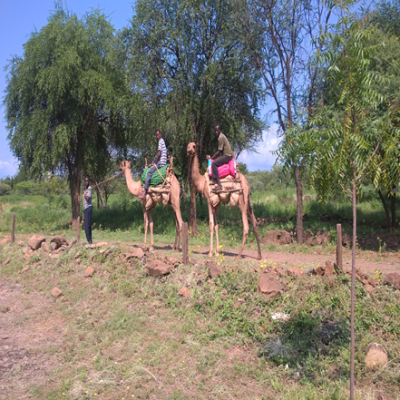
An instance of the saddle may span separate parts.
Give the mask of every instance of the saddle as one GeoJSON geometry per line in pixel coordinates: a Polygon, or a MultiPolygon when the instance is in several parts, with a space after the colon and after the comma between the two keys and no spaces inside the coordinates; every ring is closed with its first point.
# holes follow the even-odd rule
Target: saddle
{"type": "MultiPolygon", "coordinates": [[[[220,179],[224,178],[230,175],[233,179],[236,177],[236,162],[233,158],[228,164],[224,164],[218,167],[218,171],[220,179]]],[[[212,163],[215,161],[209,158],[208,163],[208,170],[209,176],[211,179],[212,175],[212,163]]]]}

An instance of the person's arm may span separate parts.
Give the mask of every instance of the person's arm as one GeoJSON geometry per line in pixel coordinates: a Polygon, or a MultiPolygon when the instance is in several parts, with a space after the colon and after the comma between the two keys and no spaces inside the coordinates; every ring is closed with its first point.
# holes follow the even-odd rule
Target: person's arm
{"type": "Polygon", "coordinates": [[[84,193],[83,195],[87,202],[88,201],[89,201],[91,197],[91,189],[86,189],[85,188],[84,193]],[[86,193],[89,192],[90,196],[87,196],[86,193]]]}
{"type": "Polygon", "coordinates": [[[156,165],[158,163],[161,156],[161,152],[162,151],[158,150],[155,160],[153,163],[153,165],[156,165]]]}
{"type": "Polygon", "coordinates": [[[222,150],[218,150],[216,154],[215,152],[215,155],[211,157],[207,158],[210,159],[215,160],[217,158],[221,156],[223,152],[222,150]]]}

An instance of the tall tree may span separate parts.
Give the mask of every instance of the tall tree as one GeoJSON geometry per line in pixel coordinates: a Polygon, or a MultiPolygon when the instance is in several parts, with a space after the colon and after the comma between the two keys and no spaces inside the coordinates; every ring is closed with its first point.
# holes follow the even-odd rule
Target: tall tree
{"type": "Polygon", "coordinates": [[[299,127],[298,132],[292,135],[288,150],[297,153],[297,147],[306,152],[304,156],[311,166],[311,179],[321,198],[325,198],[326,192],[336,185],[341,187],[352,203],[353,211],[352,273],[351,284],[351,349],[350,372],[350,399],[354,400],[354,370],[355,336],[354,324],[355,312],[355,276],[356,260],[355,256],[357,235],[357,194],[364,179],[369,176],[376,186],[381,176],[383,162],[379,152],[385,139],[389,119],[379,114],[379,108],[384,100],[383,96],[373,88],[383,79],[369,69],[376,47],[371,45],[372,29],[367,29],[358,21],[354,20],[348,12],[348,4],[344,4],[345,15],[339,22],[338,27],[343,29],[341,33],[333,36],[330,48],[321,56],[322,64],[326,66],[325,78],[328,83],[326,96],[330,102],[321,101],[314,111],[314,117],[307,121],[307,126],[299,127]]]}
{"type": "Polygon", "coordinates": [[[80,198],[81,176],[85,169],[101,170],[108,159],[111,143],[123,143],[121,137],[125,130],[123,110],[123,102],[126,95],[126,88],[122,66],[116,53],[116,41],[113,27],[99,11],[92,11],[81,19],[59,7],[49,17],[47,25],[38,32],[33,32],[24,46],[24,56],[13,58],[8,67],[8,81],[4,103],[6,107],[6,118],[8,125],[10,147],[24,168],[29,168],[36,177],[47,171],[58,171],[68,176],[72,206],[72,218],[75,226],[80,210],[80,198]]]}
{"type": "MultiPolygon", "coordinates": [[[[305,116],[310,117],[312,112],[316,81],[319,73],[320,65],[316,56],[324,51],[325,40],[333,10],[338,2],[334,0],[236,0],[237,17],[241,25],[242,41],[247,44],[247,50],[253,62],[262,75],[265,87],[274,105],[270,113],[277,119],[284,143],[287,139],[287,132],[305,116]]],[[[300,245],[303,240],[303,194],[301,178],[302,168],[302,159],[297,157],[290,163],[290,169],[294,175],[297,195],[297,214],[296,231],[297,241],[300,245]]]]}
{"type": "MultiPolygon", "coordinates": [[[[148,104],[146,118],[141,134],[144,150],[148,149],[148,134],[159,127],[163,130],[176,158],[176,166],[187,176],[186,149],[188,141],[197,141],[200,161],[205,161],[206,155],[214,153],[217,143],[213,127],[219,122],[238,155],[244,149],[251,149],[261,137],[263,125],[258,118],[258,104],[262,97],[258,73],[254,68],[236,34],[236,24],[232,7],[229,1],[161,0],[141,1],[136,3],[136,14],[132,21],[132,27],[125,31],[129,62],[130,76],[148,104]]],[[[192,231],[196,232],[195,191],[192,184],[191,197],[191,211],[189,221],[192,231]]],[[[136,138],[135,143],[141,142],[136,138]]]]}

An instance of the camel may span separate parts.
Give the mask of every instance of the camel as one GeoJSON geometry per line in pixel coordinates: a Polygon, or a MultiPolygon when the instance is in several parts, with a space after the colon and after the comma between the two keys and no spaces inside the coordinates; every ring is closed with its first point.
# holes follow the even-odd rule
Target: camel
{"type": "MultiPolygon", "coordinates": [[[[154,251],[153,225],[152,209],[158,204],[162,203],[164,207],[170,204],[175,214],[176,230],[175,242],[173,248],[174,251],[179,251],[180,244],[180,240],[183,224],[180,208],[180,188],[179,183],[175,175],[167,173],[167,179],[170,183],[170,192],[163,190],[162,185],[150,189],[147,194],[146,198],[142,200],[142,205],[144,217],[144,226],[145,230],[144,243],[145,247],[147,243],[147,233],[149,222],[150,224],[150,232],[151,236],[150,245],[150,251],[154,251]]],[[[143,190],[140,181],[134,181],[130,170],[131,162],[127,161],[123,161],[118,168],[125,174],[127,186],[131,194],[137,197],[141,194],[143,190]]]]}
{"type": "Polygon", "coordinates": [[[198,146],[192,142],[187,145],[187,155],[190,157],[189,164],[192,182],[193,182],[197,192],[203,195],[207,199],[209,213],[210,245],[208,257],[212,257],[213,251],[213,232],[215,229],[216,241],[216,253],[218,256],[219,248],[218,225],[216,217],[220,209],[221,203],[225,205],[230,202],[231,208],[237,205],[242,213],[243,229],[243,238],[241,248],[237,258],[241,258],[246,240],[249,230],[249,225],[247,216],[247,212],[250,217],[250,221],[256,236],[258,248],[258,254],[257,259],[261,260],[261,252],[256,219],[251,205],[250,196],[250,187],[246,179],[241,173],[237,173],[236,179],[229,177],[220,179],[224,190],[218,193],[212,193],[209,187],[210,180],[206,171],[205,175],[200,175],[199,162],[196,150],[198,146]],[[226,188],[231,188],[228,192],[226,188]]]}

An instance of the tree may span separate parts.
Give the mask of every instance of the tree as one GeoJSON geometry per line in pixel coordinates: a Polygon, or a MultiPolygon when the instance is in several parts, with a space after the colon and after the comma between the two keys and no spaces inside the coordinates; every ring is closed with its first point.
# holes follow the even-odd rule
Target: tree
{"type": "MultiPolygon", "coordinates": [[[[228,0],[201,2],[190,0],[146,1],[142,0],[136,3],[136,14],[132,21],[132,26],[123,33],[127,46],[128,67],[132,83],[145,100],[147,105],[143,115],[143,122],[134,144],[141,146],[143,154],[150,153],[148,134],[159,128],[163,130],[176,158],[174,165],[178,171],[183,172],[183,177],[187,176],[186,148],[189,141],[198,142],[199,160],[204,163],[207,154],[214,154],[217,144],[214,127],[217,123],[221,124],[223,132],[227,135],[237,155],[244,149],[251,149],[261,137],[263,124],[258,117],[258,105],[262,97],[258,73],[254,68],[236,34],[236,23],[232,6],[228,0]]],[[[197,229],[196,224],[195,189],[191,184],[191,208],[189,222],[194,234],[197,229]]]]}
{"type": "Polygon", "coordinates": [[[307,150],[304,156],[312,166],[311,177],[321,198],[325,198],[327,190],[334,185],[340,185],[352,203],[353,211],[352,273],[351,284],[351,351],[350,374],[350,399],[354,400],[354,364],[355,342],[354,320],[355,316],[355,273],[356,261],[355,256],[357,232],[357,193],[363,180],[369,175],[376,186],[380,180],[382,169],[382,159],[379,153],[387,131],[388,117],[380,115],[379,108],[385,98],[373,88],[383,79],[369,68],[376,46],[371,46],[372,28],[367,29],[358,21],[349,16],[348,9],[351,2],[343,4],[347,14],[339,22],[338,27],[342,28],[342,33],[332,36],[331,47],[320,57],[326,68],[325,74],[328,103],[323,99],[313,113],[313,118],[309,120],[306,129],[302,129],[292,136],[290,144],[293,153],[298,152],[295,148],[297,143],[302,151],[307,150]]]}
{"type": "MultiPolygon", "coordinates": [[[[247,51],[257,69],[261,72],[265,87],[274,105],[271,112],[277,119],[283,139],[282,144],[284,150],[287,132],[305,116],[310,118],[314,103],[315,86],[319,73],[320,65],[316,56],[324,51],[325,39],[333,9],[336,7],[337,1],[331,0],[316,0],[312,2],[305,0],[237,0],[236,5],[237,17],[241,24],[242,35],[242,42],[247,44],[247,51]]],[[[297,195],[297,216],[296,229],[297,241],[300,245],[303,240],[303,191],[301,179],[302,165],[301,157],[295,157],[290,164],[286,163],[294,175],[297,195]]]]}
{"type": "Polygon", "coordinates": [[[5,100],[8,135],[11,149],[20,162],[23,168],[29,168],[37,178],[47,171],[58,171],[68,177],[70,188],[73,224],[75,225],[80,212],[80,198],[81,176],[86,168],[105,164],[109,156],[110,144],[120,144],[126,130],[123,104],[126,94],[126,89],[123,70],[117,51],[117,43],[112,26],[99,11],[91,11],[81,19],[58,6],[48,19],[48,24],[38,32],[33,32],[24,46],[24,53],[22,57],[14,57],[8,67],[8,78],[5,100]]]}

